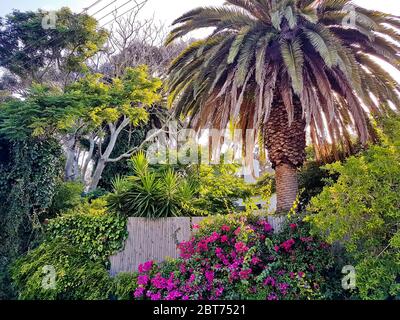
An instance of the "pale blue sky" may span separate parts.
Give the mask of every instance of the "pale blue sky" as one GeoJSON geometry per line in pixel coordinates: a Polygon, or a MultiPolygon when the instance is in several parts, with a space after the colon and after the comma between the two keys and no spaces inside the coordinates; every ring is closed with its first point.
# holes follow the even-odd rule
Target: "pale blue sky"
{"type": "MultiPolygon", "coordinates": [[[[14,8],[22,11],[29,10],[35,10],[39,8],[50,10],[57,9],[64,6],[69,6],[74,12],[79,12],[98,1],[100,2],[88,12],[91,16],[110,2],[115,1],[109,8],[99,13],[94,15],[98,20],[102,17],[119,6],[127,2],[127,0],[0,0],[0,17],[8,13],[14,8]]],[[[142,12],[141,17],[148,17],[154,15],[155,19],[165,22],[168,26],[176,18],[187,11],[200,6],[217,6],[223,4],[225,0],[149,0],[142,12]]],[[[400,16],[400,0],[352,0],[356,4],[371,9],[383,11],[400,16]]],[[[144,0],[132,0],[118,12],[122,13],[134,6],[134,1],[139,3],[144,0]]],[[[388,70],[400,81],[400,72],[389,66],[388,70]]],[[[198,37],[204,36],[204,31],[198,33],[192,35],[198,37]]],[[[103,24],[111,20],[107,17],[100,22],[103,24]]]]}
{"type": "MultiPolygon", "coordinates": [[[[157,18],[168,23],[181,14],[193,8],[204,5],[218,5],[223,3],[223,0],[149,0],[149,2],[146,6],[144,14],[149,15],[154,13],[157,18]]],[[[51,9],[56,9],[65,6],[71,7],[74,11],[79,12],[84,8],[96,2],[96,0],[0,0],[0,16],[3,16],[8,13],[14,8],[22,11],[27,10],[34,10],[38,8],[51,9]]],[[[354,2],[359,5],[369,8],[388,12],[394,14],[400,15],[400,0],[355,0],[354,2]]],[[[100,9],[105,5],[111,2],[113,0],[101,0],[101,2],[88,13],[93,13],[100,9]]],[[[114,8],[126,2],[125,0],[117,0],[110,8],[114,8]]],[[[129,5],[123,8],[129,9],[129,5]]],[[[136,0],[139,2],[142,0],[136,0]]]]}

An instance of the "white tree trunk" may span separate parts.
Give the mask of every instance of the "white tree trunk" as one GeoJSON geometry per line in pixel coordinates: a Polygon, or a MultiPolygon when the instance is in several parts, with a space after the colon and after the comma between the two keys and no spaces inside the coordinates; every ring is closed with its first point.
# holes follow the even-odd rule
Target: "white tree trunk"
{"type": "Polygon", "coordinates": [[[66,155],[65,176],[65,181],[75,181],[78,177],[79,173],[78,164],[78,158],[76,144],[76,139],[74,135],[70,135],[66,141],[65,146],[66,155]]]}
{"type": "MultiPolygon", "coordinates": [[[[120,124],[118,128],[112,123],[108,124],[110,132],[110,139],[106,149],[104,153],[100,154],[100,158],[97,163],[93,174],[89,188],[89,192],[95,190],[99,183],[106,165],[109,161],[110,157],[115,146],[120,133],[130,122],[129,118],[125,117],[121,124],[120,124]]],[[[99,144],[103,143],[99,140],[99,144]]]]}

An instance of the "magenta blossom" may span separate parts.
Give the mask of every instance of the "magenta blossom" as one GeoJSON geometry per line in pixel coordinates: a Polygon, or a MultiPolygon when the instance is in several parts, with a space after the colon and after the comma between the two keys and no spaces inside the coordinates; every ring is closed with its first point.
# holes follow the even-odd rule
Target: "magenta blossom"
{"type": "Polygon", "coordinates": [[[274,293],[271,293],[267,298],[267,300],[271,301],[276,300],[278,300],[278,296],[274,293]]]}
{"type": "Polygon", "coordinates": [[[157,294],[152,294],[151,296],[151,300],[156,301],[162,300],[161,299],[161,294],[159,293],[155,293],[157,294]]]}
{"type": "Polygon", "coordinates": [[[237,236],[240,234],[241,230],[241,228],[239,227],[234,231],[234,235],[237,236]]]}
{"type": "Polygon", "coordinates": [[[213,283],[214,279],[214,272],[212,271],[206,271],[205,276],[207,280],[210,284],[213,283]]]}
{"type": "Polygon", "coordinates": [[[223,244],[224,243],[228,242],[229,239],[228,236],[224,235],[222,236],[221,236],[220,240],[223,244]]]}
{"type": "Polygon", "coordinates": [[[289,284],[285,283],[280,283],[282,284],[278,284],[278,288],[280,291],[282,295],[286,295],[288,290],[290,286],[289,284]]]}
{"type": "Polygon", "coordinates": [[[140,285],[144,285],[144,286],[148,284],[149,282],[149,277],[146,275],[140,275],[139,274],[137,283],[140,285]]]}
{"type": "Polygon", "coordinates": [[[239,272],[239,275],[242,280],[246,280],[249,279],[250,275],[251,275],[252,271],[251,269],[246,269],[248,270],[243,270],[239,272]]]}
{"type": "Polygon", "coordinates": [[[154,262],[153,261],[149,261],[143,264],[140,264],[138,268],[139,273],[144,273],[150,271],[153,267],[154,262]]]}
{"type": "Polygon", "coordinates": [[[291,251],[294,244],[295,244],[295,240],[294,239],[290,239],[281,244],[281,246],[286,252],[290,252],[291,251]]]}
{"type": "Polygon", "coordinates": [[[273,287],[275,286],[276,282],[276,281],[273,277],[269,276],[265,279],[264,284],[265,286],[269,286],[269,285],[273,287]]]}
{"type": "Polygon", "coordinates": [[[143,296],[145,290],[144,288],[139,286],[136,290],[135,289],[134,296],[135,298],[139,298],[143,296]]]}
{"type": "Polygon", "coordinates": [[[265,223],[264,226],[264,231],[268,233],[272,231],[273,231],[273,227],[268,223],[265,223]]]}
{"type": "Polygon", "coordinates": [[[230,227],[226,225],[223,225],[221,228],[221,230],[225,232],[229,232],[230,231],[230,227]]]}
{"type": "Polygon", "coordinates": [[[235,248],[238,253],[243,253],[248,251],[250,249],[242,242],[238,242],[235,244],[235,248]]]}
{"type": "Polygon", "coordinates": [[[257,256],[254,256],[251,261],[252,264],[255,265],[256,265],[261,262],[261,258],[260,260],[257,256]]]}

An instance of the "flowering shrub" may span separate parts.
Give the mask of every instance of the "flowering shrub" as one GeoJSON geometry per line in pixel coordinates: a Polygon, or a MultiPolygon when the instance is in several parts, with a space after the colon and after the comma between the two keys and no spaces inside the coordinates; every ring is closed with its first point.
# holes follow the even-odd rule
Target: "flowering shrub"
{"type": "Polygon", "coordinates": [[[211,218],[202,222],[201,226],[194,226],[198,231],[190,241],[179,244],[181,258],[160,264],[148,262],[139,267],[134,299],[168,300],[265,299],[269,300],[300,299],[313,299],[330,298],[327,283],[328,273],[333,267],[333,257],[329,246],[309,236],[307,226],[302,222],[289,224],[281,234],[275,235],[271,226],[263,217],[248,215],[231,215],[211,218]]]}

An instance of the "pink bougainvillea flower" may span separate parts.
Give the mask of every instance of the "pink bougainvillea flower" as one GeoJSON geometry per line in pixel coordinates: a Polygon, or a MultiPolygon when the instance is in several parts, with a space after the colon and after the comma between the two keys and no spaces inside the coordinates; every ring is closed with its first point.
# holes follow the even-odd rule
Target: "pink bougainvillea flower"
{"type": "Polygon", "coordinates": [[[274,293],[272,293],[268,295],[267,300],[271,301],[276,300],[278,300],[278,296],[274,293]]]}
{"type": "Polygon", "coordinates": [[[300,240],[305,243],[313,242],[314,238],[312,237],[301,237],[300,240]]]}
{"type": "Polygon", "coordinates": [[[228,236],[224,235],[222,236],[221,236],[220,240],[223,244],[224,243],[228,242],[229,239],[228,236]]]}
{"type": "Polygon", "coordinates": [[[277,273],[277,275],[281,276],[286,274],[286,271],[284,270],[279,270],[277,273]]]}
{"type": "Polygon", "coordinates": [[[298,271],[298,274],[299,278],[303,278],[305,275],[305,273],[300,271],[299,273],[298,271]]]}
{"type": "Polygon", "coordinates": [[[222,260],[224,257],[224,253],[222,248],[218,247],[215,249],[216,257],[222,260]]]}
{"type": "Polygon", "coordinates": [[[144,273],[150,271],[153,267],[154,262],[153,261],[149,261],[143,264],[140,264],[138,268],[139,273],[144,273]]]}
{"type": "Polygon", "coordinates": [[[253,265],[256,265],[261,262],[261,259],[256,256],[253,256],[251,262],[253,265]]]}
{"type": "Polygon", "coordinates": [[[290,239],[281,244],[281,246],[286,252],[290,252],[291,251],[294,244],[295,244],[295,240],[294,239],[290,239]]]}
{"type": "Polygon", "coordinates": [[[135,298],[139,298],[143,296],[145,289],[142,287],[140,286],[135,290],[134,295],[135,298]]]}
{"type": "Polygon", "coordinates": [[[221,296],[222,296],[224,289],[225,288],[221,286],[221,287],[216,288],[215,295],[217,298],[221,296]]]}
{"type": "Polygon", "coordinates": [[[296,226],[298,225],[293,223],[291,224],[290,225],[291,230],[296,230],[298,226],[296,226]]]}
{"type": "Polygon", "coordinates": [[[274,245],[274,248],[275,252],[279,252],[280,248],[280,247],[276,245],[275,247],[274,245]]]}
{"type": "Polygon", "coordinates": [[[243,253],[248,251],[250,249],[242,242],[238,242],[235,244],[235,248],[238,253],[243,253]]]}
{"type": "Polygon", "coordinates": [[[273,227],[268,223],[266,222],[264,225],[264,231],[268,233],[272,231],[273,231],[273,227]]]}
{"type": "Polygon", "coordinates": [[[240,279],[245,280],[249,279],[250,275],[251,275],[252,271],[251,269],[246,269],[248,270],[243,270],[239,272],[239,275],[240,279]]]}
{"type": "Polygon", "coordinates": [[[148,284],[149,282],[149,277],[146,275],[139,275],[138,278],[137,283],[140,285],[144,285],[144,286],[148,284]]]}
{"type": "Polygon", "coordinates": [[[222,266],[219,264],[217,264],[214,266],[215,270],[221,270],[222,266]]]}
{"type": "Polygon", "coordinates": [[[151,300],[156,301],[157,301],[161,300],[161,293],[156,293],[151,295],[151,300]]]}
{"type": "Polygon", "coordinates": [[[166,279],[162,277],[160,273],[158,273],[155,277],[151,279],[151,282],[152,286],[158,289],[165,289],[167,285],[167,281],[166,279]]]}
{"type": "Polygon", "coordinates": [[[213,232],[213,233],[207,240],[207,242],[212,243],[216,242],[219,238],[219,234],[217,232],[213,232]]]}
{"type": "Polygon", "coordinates": [[[200,226],[197,224],[193,224],[192,227],[194,229],[200,229],[200,226]]]}
{"type": "Polygon", "coordinates": [[[191,274],[188,281],[189,283],[193,283],[196,279],[196,275],[195,274],[191,274]]]}
{"type": "Polygon", "coordinates": [[[177,290],[172,290],[174,291],[170,291],[166,298],[166,300],[176,300],[181,297],[182,297],[182,293],[177,290]]]}
{"type": "Polygon", "coordinates": [[[280,283],[282,284],[278,284],[278,288],[280,291],[282,295],[286,295],[288,290],[290,286],[289,284],[285,283],[280,283]]]}
{"type": "Polygon", "coordinates": [[[230,231],[230,227],[226,225],[223,225],[221,228],[221,230],[225,232],[229,232],[230,231]]]}
{"type": "Polygon", "coordinates": [[[214,279],[214,272],[212,271],[206,271],[205,276],[207,280],[210,284],[213,283],[214,279]]]}
{"type": "Polygon", "coordinates": [[[241,228],[239,227],[234,231],[234,235],[237,236],[240,234],[241,230],[241,228]]]}
{"type": "Polygon", "coordinates": [[[265,279],[264,284],[266,286],[270,286],[274,287],[276,283],[276,281],[273,277],[269,276],[265,279]]]}

